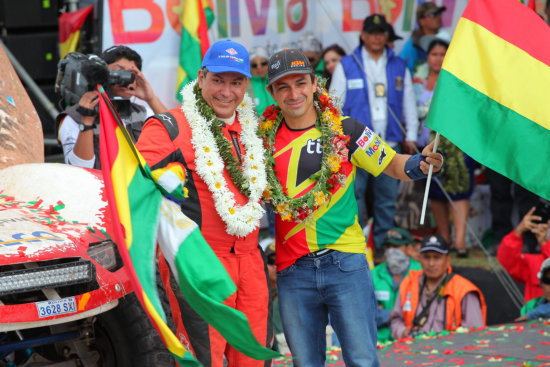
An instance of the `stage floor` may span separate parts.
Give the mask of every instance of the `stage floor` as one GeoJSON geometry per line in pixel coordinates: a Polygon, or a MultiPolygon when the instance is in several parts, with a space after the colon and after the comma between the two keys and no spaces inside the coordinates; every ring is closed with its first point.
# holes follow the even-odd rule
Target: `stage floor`
{"type": "MultiPolygon", "coordinates": [[[[550,320],[536,322],[516,323],[490,326],[480,330],[470,331],[465,330],[453,333],[444,332],[436,336],[426,335],[421,337],[405,339],[380,348],[378,352],[381,367],[422,366],[521,366],[525,367],[544,366],[550,366],[550,320]]],[[[326,366],[344,366],[340,348],[334,347],[327,351],[327,357],[326,366]]],[[[293,366],[290,358],[282,358],[273,361],[272,366],[293,366]]]]}

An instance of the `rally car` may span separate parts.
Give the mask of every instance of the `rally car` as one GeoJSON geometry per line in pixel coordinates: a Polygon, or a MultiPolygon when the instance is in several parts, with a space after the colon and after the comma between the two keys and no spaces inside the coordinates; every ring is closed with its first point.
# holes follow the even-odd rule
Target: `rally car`
{"type": "Polygon", "coordinates": [[[130,282],[115,245],[110,236],[110,214],[104,191],[101,172],[60,164],[37,163],[17,165],[0,170],[0,366],[173,366],[174,362],[141,308],[132,290],[130,282]]]}

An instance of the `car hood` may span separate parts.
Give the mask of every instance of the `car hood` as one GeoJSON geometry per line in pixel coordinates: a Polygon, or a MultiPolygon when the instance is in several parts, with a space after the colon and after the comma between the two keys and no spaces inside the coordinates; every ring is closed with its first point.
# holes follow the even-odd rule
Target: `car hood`
{"type": "Polygon", "coordinates": [[[110,225],[101,172],[62,164],[40,163],[13,166],[0,170],[0,265],[55,259],[63,257],[81,257],[86,253],[89,243],[107,239],[110,225]]]}

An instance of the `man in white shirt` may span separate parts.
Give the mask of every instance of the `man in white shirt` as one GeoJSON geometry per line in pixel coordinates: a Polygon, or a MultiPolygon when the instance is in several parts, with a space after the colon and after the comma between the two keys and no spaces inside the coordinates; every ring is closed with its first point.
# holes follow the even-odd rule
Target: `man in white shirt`
{"type": "MultiPolygon", "coordinates": [[[[361,42],[353,53],[342,58],[332,77],[330,93],[342,102],[344,115],[352,117],[362,122],[376,133],[398,152],[413,153],[418,133],[418,121],[414,91],[410,74],[403,59],[394,54],[393,50],[386,46],[388,39],[390,26],[382,14],[374,14],[365,18],[360,38],[361,42]]],[[[357,170],[356,187],[356,196],[359,212],[359,222],[363,227],[366,223],[365,195],[368,182],[372,182],[374,195],[374,227],[373,238],[377,249],[381,249],[384,235],[390,228],[394,227],[395,203],[397,197],[398,181],[386,175],[374,178],[363,170],[357,170]]]]}
{"type": "MultiPolygon", "coordinates": [[[[110,89],[110,95],[132,139],[135,143],[147,118],[156,113],[165,112],[167,109],[157,96],[144,76],[141,72],[142,60],[139,54],[126,46],[114,46],[105,50],[101,57],[108,65],[108,70],[127,70],[134,74],[136,80],[127,86],[112,85],[110,89]],[[129,99],[134,97],[139,98],[141,103],[129,99]]],[[[68,108],[58,115],[56,122],[58,126],[58,138],[62,145],[65,163],[87,168],[100,168],[99,149],[99,117],[95,108],[99,101],[97,90],[84,93],[77,104],[68,108]]]]}

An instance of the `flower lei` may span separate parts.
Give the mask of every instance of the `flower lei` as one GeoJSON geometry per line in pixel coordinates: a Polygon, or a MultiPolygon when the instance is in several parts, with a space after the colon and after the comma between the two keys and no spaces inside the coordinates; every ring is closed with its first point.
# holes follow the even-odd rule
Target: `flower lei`
{"type": "Polygon", "coordinates": [[[185,114],[192,131],[191,142],[193,146],[196,158],[195,162],[197,173],[207,185],[211,193],[218,213],[227,226],[226,230],[228,234],[243,237],[255,230],[258,226],[265,211],[259,203],[267,183],[265,173],[264,150],[260,140],[257,135],[257,120],[251,99],[246,95],[237,110],[242,129],[240,138],[246,153],[243,157],[242,169],[231,151],[231,143],[224,137],[220,128],[221,124],[216,118],[212,109],[205,103],[196,81],[187,85],[181,92],[183,99],[182,110],[185,114]],[[223,168],[227,168],[232,180],[241,192],[249,198],[248,203],[242,206],[237,206],[233,192],[227,187],[227,183],[223,175],[223,168]]]}
{"type": "Polygon", "coordinates": [[[304,195],[296,198],[289,198],[286,188],[283,188],[274,171],[275,160],[273,157],[275,136],[283,120],[283,115],[279,107],[274,105],[267,108],[263,114],[260,123],[260,133],[263,139],[266,152],[266,165],[268,186],[264,193],[264,200],[271,205],[280,216],[283,221],[292,221],[300,222],[310,217],[313,212],[329,201],[332,195],[329,190],[340,184],[344,184],[346,179],[342,163],[348,162],[348,149],[347,144],[350,137],[344,134],[338,110],[333,104],[325,89],[319,86],[314,95],[314,104],[317,111],[317,119],[315,125],[321,132],[322,157],[321,170],[310,177],[317,180],[313,188],[304,195]]]}

